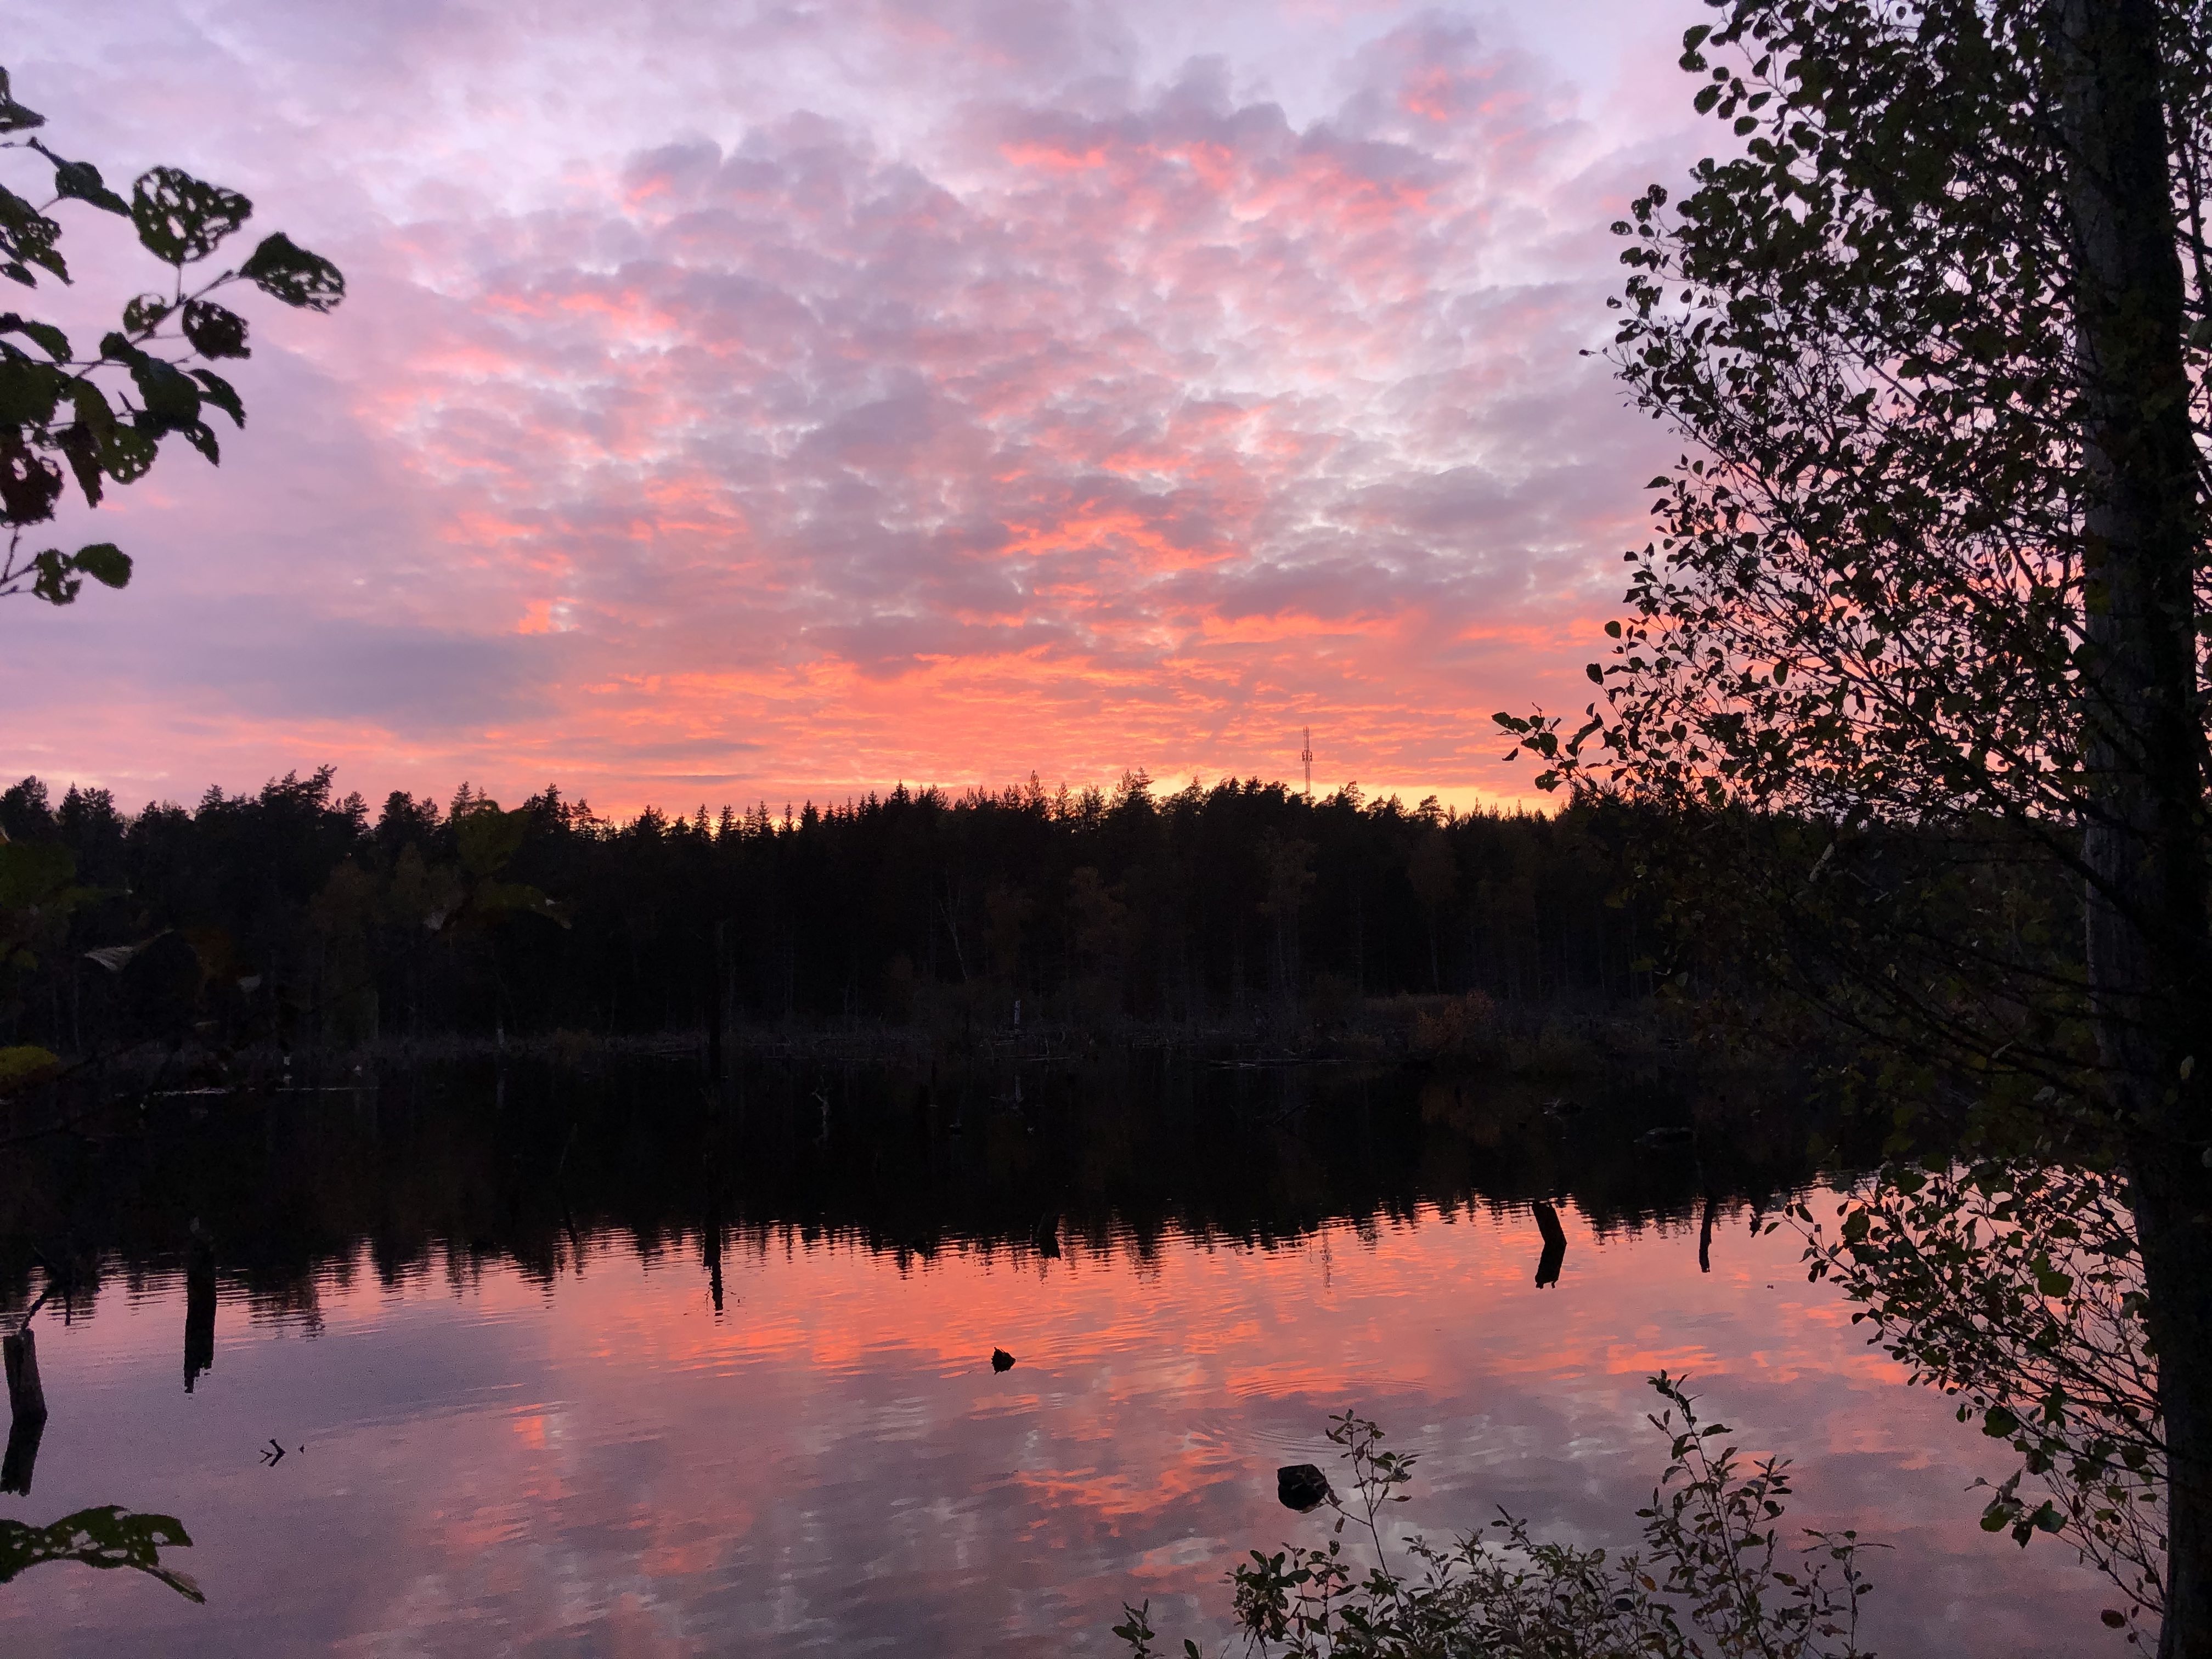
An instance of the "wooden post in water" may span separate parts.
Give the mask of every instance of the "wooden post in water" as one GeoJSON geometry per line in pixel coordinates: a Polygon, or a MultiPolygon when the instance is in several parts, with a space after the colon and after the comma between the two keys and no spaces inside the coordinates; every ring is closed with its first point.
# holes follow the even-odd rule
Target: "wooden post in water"
{"type": "Polygon", "coordinates": [[[32,1418],[43,1422],[48,1413],[37,1365],[34,1334],[27,1326],[0,1340],[0,1358],[3,1358],[11,1419],[32,1418]]]}
{"type": "Polygon", "coordinates": [[[184,1383],[185,1393],[192,1393],[197,1377],[212,1367],[217,1294],[212,1241],[195,1219],[187,1253],[186,1276],[186,1310],[184,1343],[184,1383]]]}
{"type": "Polygon", "coordinates": [[[17,1416],[13,1419],[3,1454],[0,1454],[0,1493],[29,1495],[34,1467],[46,1422],[44,1416],[32,1417],[17,1416]]]}
{"type": "Polygon", "coordinates": [[[34,1335],[27,1318],[17,1332],[0,1339],[0,1363],[3,1363],[10,1409],[10,1429],[4,1453],[0,1455],[0,1492],[27,1495],[48,1411],[37,1365],[34,1335]]]}

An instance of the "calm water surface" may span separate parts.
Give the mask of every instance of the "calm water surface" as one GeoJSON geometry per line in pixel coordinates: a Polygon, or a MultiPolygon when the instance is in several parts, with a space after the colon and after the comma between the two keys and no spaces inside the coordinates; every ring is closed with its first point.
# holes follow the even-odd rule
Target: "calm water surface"
{"type": "Polygon", "coordinates": [[[1273,1502],[1278,1464],[1327,1458],[1325,1414],[1353,1403],[1424,1455],[1405,1522],[1446,1533],[1508,1508],[1581,1542],[1625,1540],[1664,1458],[1644,1378],[1659,1366],[1692,1373],[1711,1412],[1801,1466],[1796,1519],[1879,1540],[1871,1634],[1889,1654],[2022,1655],[2120,1651],[2096,1622],[2100,1583],[2047,1541],[2025,1553],[1978,1529],[1971,1480],[2005,1474],[1993,1448],[1863,1343],[1835,1295],[1804,1281],[1789,1236],[1753,1237],[1746,1218],[1774,1171],[1723,1174],[1693,1152],[1638,1147],[1613,1118],[1564,1132],[1526,1111],[1403,1089],[1346,1103],[1183,1105],[1212,1127],[1194,1135],[1049,1103],[860,1106],[811,1083],[735,1133],[641,1142],[638,1101],[501,1103],[485,1129],[456,1132],[453,1103],[283,1102],[248,1122],[186,1126],[130,1170],[79,1162],[19,1182],[5,1202],[16,1246],[65,1220],[100,1274],[39,1338],[52,1411],[30,1495],[0,1498],[0,1514],[37,1522],[100,1502],[180,1516],[204,1607],[136,1575],[42,1565],[0,1590],[0,1653],[41,1654],[1109,1654],[1120,1603],[1149,1598],[1162,1631],[1219,1635],[1224,1570],[1246,1546],[1324,1533],[1273,1502]],[[147,1196],[179,1190],[222,1219],[212,1364],[185,1386],[186,1286],[173,1247],[182,1211],[147,1196]],[[1558,1192],[1570,1247],[1559,1283],[1539,1289],[1528,1184],[1558,1192]],[[1714,1200],[1709,1273],[1698,1262],[1705,1196],[1714,1200]]]}

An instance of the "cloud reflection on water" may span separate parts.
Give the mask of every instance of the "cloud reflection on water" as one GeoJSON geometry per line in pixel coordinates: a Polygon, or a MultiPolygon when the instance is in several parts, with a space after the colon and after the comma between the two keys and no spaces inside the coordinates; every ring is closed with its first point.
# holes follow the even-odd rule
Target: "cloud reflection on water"
{"type": "Polygon", "coordinates": [[[1840,1304],[1801,1279],[1785,1239],[1747,1237],[1739,1212],[1717,1233],[1711,1275],[1697,1273],[1694,1226],[1675,1222],[1598,1241],[1571,1206],[1566,1274],[1552,1290],[1530,1281],[1539,1236],[1528,1212],[1423,1207],[1413,1220],[1330,1224],[1298,1244],[1264,1249],[1173,1237],[1151,1255],[1070,1240],[1062,1260],[964,1245],[907,1267],[846,1238],[805,1243],[785,1230],[732,1237],[723,1255],[727,1311],[714,1315],[696,1240],[668,1237],[649,1255],[603,1234],[548,1287],[501,1263],[381,1285],[364,1259],[319,1284],[317,1334],[225,1299],[213,1370],[188,1399],[174,1382],[184,1284],[155,1278],[92,1321],[49,1332],[46,1368],[58,1408],[42,1464],[40,1502],[67,1505],[82,1491],[185,1516],[210,1607],[182,1611],[128,1587],[53,1572],[0,1601],[0,1638],[13,1653],[84,1652],[155,1638],[164,1652],[690,1652],[1103,1653],[1119,1601],[1152,1597],[1161,1629],[1210,1626],[1230,1550],[1320,1528],[1276,1508],[1272,1471],[1281,1462],[1325,1461],[1324,1414],[1355,1402],[1425,1456],[1408,1521],[1441,1531],[1506,1506],[1588,1542],[1619,1540],[1664,1454],[1641,1418],[1650,1369],[1687,1370],[1746,1443],[1799,1458],[1802,1524],[1851,1524],[1900,1548],[1875,1559],[1875,1636],[1890,1653],[2070,1654],[2093,1638],[2096,1585],[2047,1546],[2025,1555],[1975,1529],[1966,1482],[1995,1467],[1984,1443],[1859,1342],[1840,1304]],[[276,1471],[252,1467],[250,1448],[272,1431],[305,1450],[276,1471]],[[1014,1370],[993,1375],[994,1343],[1021,1356],[1014,1370]]]}

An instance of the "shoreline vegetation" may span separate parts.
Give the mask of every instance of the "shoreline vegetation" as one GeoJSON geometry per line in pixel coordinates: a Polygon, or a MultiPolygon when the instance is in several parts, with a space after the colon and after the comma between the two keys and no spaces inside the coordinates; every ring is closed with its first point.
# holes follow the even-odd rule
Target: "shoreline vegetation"
{"type": "MultiPolygon", "coordinates": [[[[1327,1543],[1253,1550],[1228,1572],[1234,1620],[1248,1654],[1297,1659],[1419,1659],[1466,1653],[1496,1659],[1559,1659],[1559,1656],[1759,1656],[1759,1659],[1870,1659],[1860,1643],[1861,1603],[1873,1588],[1860,1559],[1870,1545],[1855,1530],[1787,1529],[1782,1523],[1792,1491],[1788,1458],[1748,1456],[1730,1442],[1728,1425],[1701,1420],[1686,1381],[1662,1370],[1647,1379],[1662,1404],[1646,1420],[1669,1445],[1669,1458],[1638,1518],[1641,1546],[1610,1550],[1534,1537],[1528,1522],[1510,1515],[1442,1544],[1387,1524],[1390,1505],[1407,1502],[1419,1455],[1384,1449],[1384,1430],[1351,1407],[1330,1418],[1327,1436],[1346,1469],[1348,1492],[1337,1494],[1317,1468],[1280,1472],[1315,1476],[1321,1499],[1289,1508],[1334,1513],[1327,1543]]],[[[1112,1628],[1132,1659],[1166,1659],[1147,1603],[1123,1604],[1124,1623],[1112,1628]]],[[[1184,1640],[1183,1659],[1204,1659],[1197,1643],[1184,1640]]]]}
{"type": "MultiPolygon", "coordinates": [[[[710,1066],[718,1044],[726,1060],[878,1065],[941,1064],[974,1067],[1078,1063],[1112,1052],[1173,1054],[1209,1066],[1248,1069],[1310,1066],[1421,1066],[1446,1073],[1477,1072],[1539,1080],[1637,1074],[1715,1063],[1711,1041],[1692,1010],[1652,1000],[1600,1010],[1504,1004],[1476,993],[1397,996],[1320,1012],[1301,1006],[1279,1028],[1271,1018],[1188,1024],[1121,1020],[1095,1024],[959,1020],[929,1024],[866,1018],[810,1024],[730,1024],[717,1033],[705,1024],[641,1032],[546,1030],[385,1035],[352,1043],[258,1042],[223,1051],[225,1059],[260,1072],[294,1066],[408,1065],[527,1060],[577,1064],[690,1060],[710,1066]]],[[[140,1052],[140,1067],[206,1057],[186,1043],[167,1054],[140,1052]]]]}

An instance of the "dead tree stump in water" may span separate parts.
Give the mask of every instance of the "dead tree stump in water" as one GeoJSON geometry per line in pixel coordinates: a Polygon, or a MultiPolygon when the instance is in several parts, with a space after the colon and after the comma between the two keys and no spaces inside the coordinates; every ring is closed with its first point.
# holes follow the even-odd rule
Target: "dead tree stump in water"
{"type": "Polygon", "coordinates": [[[1543,1248],[1535,1277],[1535,1284],[1540,1288],[1554,1285],[1560,1277],[1566,1246],[1566,1238],[1556,1212],[1547,1201],[1537,1200],[1531,1206],[1543,1239],[1543,1248]]]}
{"type": "Polygon", "coordinates": [[[216,1285],[212,1243],[196,1222],[186,1259],[186,1311],[184,1345],[184,1385],[186,1393],[192,1393],[197,1378],[212,1367],[216,1306],[216,1285]]]}

